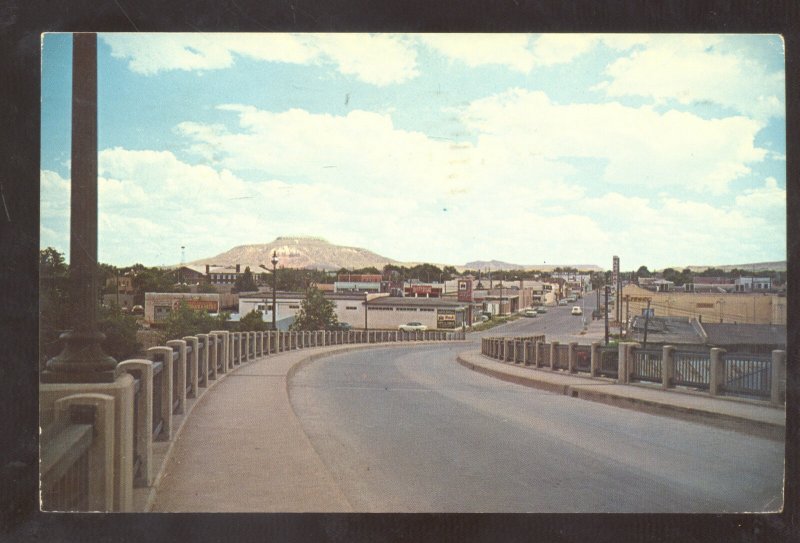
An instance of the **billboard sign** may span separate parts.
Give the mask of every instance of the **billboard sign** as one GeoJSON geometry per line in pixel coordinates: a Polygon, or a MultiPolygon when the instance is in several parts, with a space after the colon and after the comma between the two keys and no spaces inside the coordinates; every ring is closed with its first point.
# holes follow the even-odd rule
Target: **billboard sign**
{"type": "Polygon", "coordinates": [[[458,301],[473,301],[472,279],[462,279],[458,281],[458,301]]]}

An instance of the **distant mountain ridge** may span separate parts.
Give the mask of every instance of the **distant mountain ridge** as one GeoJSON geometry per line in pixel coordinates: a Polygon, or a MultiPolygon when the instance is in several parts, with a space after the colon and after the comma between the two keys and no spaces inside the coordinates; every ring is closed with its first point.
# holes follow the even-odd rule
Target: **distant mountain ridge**
{"type": "Polygon", "coordinates": [[[278,258],[278,266],[283,268],[337,270],[343,268],[361,268],[373,266],[381,270],[386,264],[400,264],[396,260],[379,255],[366,249],[335,245],[320,237],[302,236],[280,236],[270,243],[262,244],[241,245],[212,257],[194,261],[188,264],[199,265],[206,264],[228,266],[240,264],[243,269],[248,266],[255,271],[261,263],[270,269],[273,250],[278,258]]]}

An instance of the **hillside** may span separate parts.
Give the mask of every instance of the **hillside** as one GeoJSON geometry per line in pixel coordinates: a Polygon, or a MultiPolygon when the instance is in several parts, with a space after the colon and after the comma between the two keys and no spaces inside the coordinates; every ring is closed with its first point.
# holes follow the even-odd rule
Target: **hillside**
{"type": "Polygon", "coordinates": [[[361,268],[373,266],[380,270],[387,264],[400,264],[396,261],[364,249],[335,245],[321,238],[315,237],[288,237],[282,236],[267,244],[240,245],[215,256],[190,262],[193,266],[207,264],[232,266],[239,263],[243,268],[247,266],[254,270],[261,264],[271,268],[270,261],[274,250],[279,260],[278,266],[288,268],[300,268],[332,270],[343,268],[361,268]]]}
{"type": "Polygon", "coordinates": [[[675,266],[670,266],[676,270],[681,270],[688,268],[693,272],[700,273],[709,268],[713,268],[720,269],[726,273],[734,269],[738,269],[748,271],[754,270],[756,272],[763,270],[782,272],[786,272],[787,268],[787,261],[773,261],[771,262],[762,262],[731,265],[717,265],[713,266],[703,265],[675,266]]]}
{"type": "Polygon", "coordinates": [[[530,265],[516,264],[494,260],[489,261],[475,261],[469,262],[462,266],[456,266],[461,270],[467,269],[474,270],[527,270],[552,271],[556,268],[574,268],[580,271],[603,271],[601,267],[593,264],[546,264],[530,265]]]}

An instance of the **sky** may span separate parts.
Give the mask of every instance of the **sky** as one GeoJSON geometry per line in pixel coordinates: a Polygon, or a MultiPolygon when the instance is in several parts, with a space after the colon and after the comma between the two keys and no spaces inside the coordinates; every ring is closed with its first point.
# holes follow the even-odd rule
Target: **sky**
{"type": "MultiPolygon", "coordinates": [[[[784,46],[780,35],[496,34],[144,34],[98,34],[99,261],[117,265],[169,265],[187,261],[214,256],[237,245],[267,243],[279,236],[316,235],[338,245],[362,247],[394,260],[460,265],[470,261],[495,259],[520,264],[594,264],[610,270],[613,254],[621,258],[621,268],[738,264],[786,259],[786,174],[784,46]]],[[[42,43],[41,213],[40,244],[69,254],[71,34],[45,34],[42,43]]]]}

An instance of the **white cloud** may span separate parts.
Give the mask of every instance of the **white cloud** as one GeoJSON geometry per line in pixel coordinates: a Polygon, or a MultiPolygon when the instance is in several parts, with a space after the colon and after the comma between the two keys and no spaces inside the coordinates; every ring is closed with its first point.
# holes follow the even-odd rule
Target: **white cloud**
{"type": "Polygon", "coordinates": [[[288,34],[284,33],[252,34],[102,34],[102,39],[111,47],[113,58],[126,59],[131,70],[144,76],[172,70],[214,70],[230,68],[238,55],[260,61],[308,65],[313,64],[333,63],[341,73],[354,76],[362,81],[379,86],[406,81],[417,75],[415,50],[404,36],[381,34],[288,34]]]}
{"type": "Polygon", "coordinates": [[[545,34],[541,35],[519,34],[431,34],[420,36],[420,41],[444,56],[473,68],[484,65],[504,65],[517,72],[528,73],[537,67],[569,63],[578,57],[591,51],[601,43],[615,50],[624,50],[646,42],[648,36],[633,34],[545,34]]]}
{"type": "Polygon", "coordinates": [[[462,62],[470,67],[495,64],[506,65],[519,72],[527,73],[534,67],[536,60],[530,45],[531,36],[523,34],[431,34],[421,36],[420,40],[425,44],[448,58],[462,62]]]}
{"type": "Polygon", "coordinates": [[[745,49],[735,49],[729,45],[724,37],[705,35],[653,36],[643,49],[634,51],[630,56],[621,58],[609,65],[605,71],[610,79],[597,86],[613,97],[630,96],[643,96],[662,103],[672,100],[684,105],[708,102],[727,107],[746,115],[761,119],[784,116],[785,112],[784,99],[784,76],[782,72],[769,72],[757,58],[751,58],[745,49]]]}
{"type": "Polygon", "coordinates": [[[608,165],[596,175],[595,181],[655,188],[679,186],[694,191],[726,192],[728,183],[750,172],[749,164],[763,160],[766,150],[755,147],[754,139],[762,123],[740,117],[706,120],[692,114],[673,111],[659,113],[647,107],[633,108],[614,103],[554,105],[544,93],[513,89],[504,93],[472,102],[462,115],[463,122],[472,130],[481,134],[481,147],[489,140],[498,140],[497,146],[508,145],[516,149],[518,157],[533,154],[552,161],[567,160],[571,157],[600,159],[608,165]]]}
{"type": "Polygon", "coordinates": [[[742,209],[744,213],[753,214],[769,214],[782,211],[785,216],[786,198],[786,190],[779,187],[776,178],[770,177],[765,180],[763,187],[759,188],[745,190],[742,194],[736,197],[736,206],[742,209]]]}

